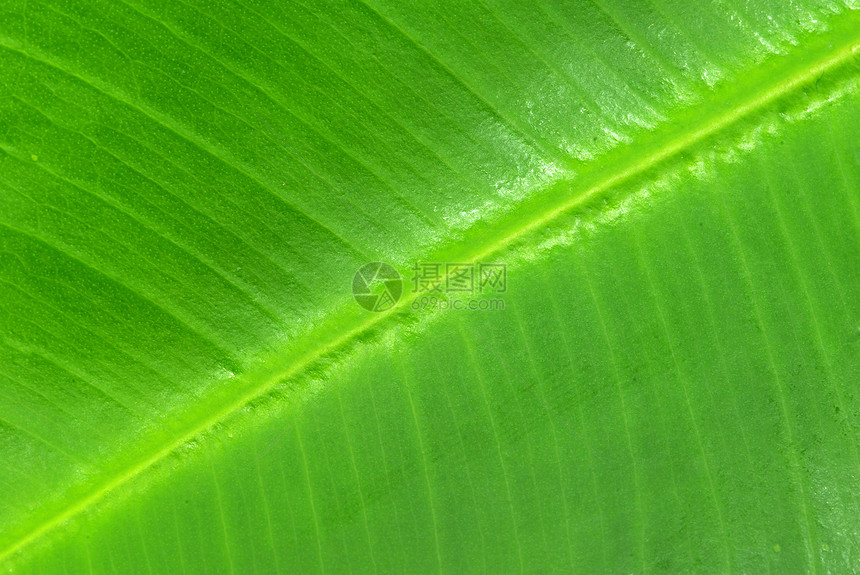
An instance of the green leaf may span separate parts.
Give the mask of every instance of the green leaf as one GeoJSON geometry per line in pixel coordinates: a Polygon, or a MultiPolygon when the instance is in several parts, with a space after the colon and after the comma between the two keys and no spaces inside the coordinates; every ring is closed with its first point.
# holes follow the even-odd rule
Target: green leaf
{"type": "Polygon", "coordinates": [[[860,152],[857,147],[860,23],[853,1],[683,2],[457,0],[443,3],[355,2],[8,0],[0,6],[0,549],[0,570],[16,573],[553,573],[847,573],[860,571],[860,152]],[[466,280],[471,269],[476,293],[445,293],[466,280]],[[432,284],[437,263],[442,293],[415,290],[432,284]]]}

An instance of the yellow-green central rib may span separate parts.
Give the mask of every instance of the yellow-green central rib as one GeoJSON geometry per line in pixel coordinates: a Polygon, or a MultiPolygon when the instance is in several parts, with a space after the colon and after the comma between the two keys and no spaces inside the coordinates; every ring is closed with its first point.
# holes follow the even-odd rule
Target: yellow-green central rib
{"type": "MultiPolygon", "coordinates": [[[[588,175],[556,186],[527,210],[521,206],[513,210],[493,229],[498,231],[498,239],[481,244],[478,240],[469,244],[475,247],[465,254],[472,261],[481,260],[505,248],[515,241],[544,226],[592,198],[672,157],[818,79],[823,75],[845,68],[860,51],[860,40],[856,31],[859,17],[851,12],[834,25],[827,37],[820,38],[796,60],[785,58],[777,62],[767,75],[772,81],[758,83],[755,76],[728,94],[718,92],[713,99],[701,103],[688,115],[696,121],[681,128],[671,124],[660,137],[649,141],[645,151],[636,146],[600,165],[594,164],[588,175]]],[[[30,530],[0,553],[0,560],[7,558],[88,508],[107,495],[165,459],[172,453],[257,398],[272,390],[277,384],[301,374],[321,358],[356,341],[396,318],[395,312],[412,302],[404,298],[386,313],[356,315],[354,304],[331,316],[283,355],[271,357],[262,369],[247,374],[237,381],[231,396],[226,394],[211,399],[191,413],[191,421],[178,433],[161,447],[147,453],[137,462],[94,487],[88,495],[30,530]]]]}

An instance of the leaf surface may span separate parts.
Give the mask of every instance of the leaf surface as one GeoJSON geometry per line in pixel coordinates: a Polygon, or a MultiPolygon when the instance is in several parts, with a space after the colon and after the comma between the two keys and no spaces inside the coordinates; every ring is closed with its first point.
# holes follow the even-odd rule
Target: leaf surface
{"type": "Polygon", "coordinates": [[[0,9],[0,475],[0,567],[13,573],[549,572],[851,572],[860,570],[860,396],[860,159],[856,141],[860,23],[851,2],[722,2],[696,7],[679,0],[522,3],[494,0],[408,6],[395,2],[67,2],[5,2],[0,9]],[[412,293],[412,267],[421,263],[504,263],[507,287],[472,296],[497,308],[431,310],[427,293],[412,293]],[[388,262],[403,276],[403,295],[391,310],[369,313],[352,299],[353,274],[367,262],[388,262]]]}

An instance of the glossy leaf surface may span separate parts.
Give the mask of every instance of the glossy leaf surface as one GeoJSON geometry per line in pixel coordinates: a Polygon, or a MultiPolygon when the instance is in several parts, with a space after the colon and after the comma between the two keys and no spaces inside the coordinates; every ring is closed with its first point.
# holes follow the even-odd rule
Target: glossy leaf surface
{"type": "Polygon", "coordinates": [[[859,20],[850,2],[587,2],[480,0],[441,3],[349,2],[11,0],[0,5],[0,541],[0,568],[15,573],[445,573],[848,572],[860,571],[860,193],[857,145],[859,20]],[[413,266],[422,263],[504,263],[507,282],[472,298],[498,302],[493,310],[424,309],[427,293],[412,293],[413,266]],[[354,272],[369,262],[387,262],[403,276],[403,293],[392,309],[370,313],[353,300],[354,272]]]}

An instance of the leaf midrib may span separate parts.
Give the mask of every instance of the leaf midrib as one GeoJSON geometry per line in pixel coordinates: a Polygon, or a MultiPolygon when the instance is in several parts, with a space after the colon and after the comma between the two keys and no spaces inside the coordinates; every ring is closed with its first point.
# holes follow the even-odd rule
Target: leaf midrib
{"type": "MultiPolygon", "coordinates": [[[[772,67],[762,66],[776,80],[756,86],[755,79],[737,84],[733,90],[716,93],[716,97],[700,102],[685,114],[700,121],[682,130],[673,129],[676,124],[669,124],[662,135],[626,149],[617,155],[610,154],[601,162],[590,162],[586,175],[560,182],[530,205],[516,207],[492,226],[497,235],[477,234],[484,242],[462,242],[473,247],[465,253],[459,251],[457,261],[474,261],[483,260],[615,186],[658,165],[788,95],[829,71],[840,69],[860,50],[860,40],[854,32],[859,17],[851,12],[834,18],[829,33],[812,39],[813,48],[801,52],[797,62],[783,56],[772,67]],[[697,112],[722,109],[713,104],[742,95],[735,105],[710,114],[697,112]],[[647,153],[655,145],[655,151],[647,153]]],[[[129,482],[214,426],[224,421],[254,400],[270,392],[276,385],[300,375],[324,357],[392,324],[397,326],[398,310],[406,309],[412,300],[404,297],[387,313],[357,315],[353,303],[333,314],[319,327],[308,332],[302,343],[280,356],[271,356],[263,367],[243,376],[246,385],[236,385],[233,393],[213,398],[191,413],[190,423],[165,441],[162,447],[153,449],[123,470],[104,480],[89,493],[31,529],[0,552],[0,562],[84,511],[110,493],[129,482]]]]}

